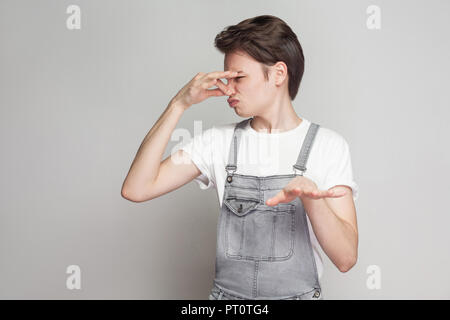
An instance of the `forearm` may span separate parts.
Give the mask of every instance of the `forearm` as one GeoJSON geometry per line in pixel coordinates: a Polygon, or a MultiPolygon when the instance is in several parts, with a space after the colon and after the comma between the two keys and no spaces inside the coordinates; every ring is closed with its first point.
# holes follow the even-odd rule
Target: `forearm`
{"type": "Polygon", "coordinates": [[[126,194],[130,196],[138,196],[151,182],[155,180],[158,174],[163,155],[173,131],[174,130],[186,107],[175,100],[172,99],[165,110],[143,140],[131,165],[130,169],[122,187],[122,194],[126,194]]]}
{"type": "Polygon", "coordinates": [[[302,200],[306,211],[310,220],[312,228],[322,248],[327,255],[338,268],[342,272],[348,271],[356,262],[357,258],[358,242],[358,237],[357,233],[350,224],[337,216],[331,209],[323,198],[317,199],[306,198],[302,200]]]}

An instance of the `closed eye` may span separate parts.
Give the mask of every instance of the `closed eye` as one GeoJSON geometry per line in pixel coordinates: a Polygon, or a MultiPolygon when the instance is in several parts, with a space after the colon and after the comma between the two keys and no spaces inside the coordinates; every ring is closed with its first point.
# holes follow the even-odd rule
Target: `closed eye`
{"type": "MultiPolygon", "coordinates": [[[[239,76],[241,77],[236,77],[234,78],[236,82],[237,81],[241,78],[244,78],[244,76],[239,76]]],[[[231,82],[227,80],[227,83],[231,82]]]]}

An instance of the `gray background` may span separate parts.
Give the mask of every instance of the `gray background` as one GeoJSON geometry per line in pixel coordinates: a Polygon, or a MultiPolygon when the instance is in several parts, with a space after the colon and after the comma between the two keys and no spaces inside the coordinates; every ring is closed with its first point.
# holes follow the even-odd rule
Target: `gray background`
{"type": "MultiPolygon", "coordinates": [[[[293,102],[298,115],[337,131],[344,136],[350,145],[355,179],[362,191],[356,202],[360,240],[358,263],[347,273],[341,273],[325,255],[325,273],[321,280],[325,299],[411,299],[450,298],[449,211],[448,207],[449,155],[449,58],[450,3],[446,1],[234,1],[33,1],[1,0],[0,5],[0,146],[1,150],[0,293],[2,299],[207,299],[214,275],[218,202],[213,189],[201,191],[195,182],[149,202],[133,203],[120,196],[121,186],[141,142],[177,91],[198,72],[223,71],[223,56],[213,46],[213,37],[225,27],[260,14],[272,14],[285,20],[299,37],[306,59],[305,72],[298,96],[293,102]],[[66,285],[66,267],[74,264],[81,267],[81,290],[67,290],[66,285]],[[381,7],[381,30],[368,30],[366,8],[373,3],[381,7]],[[71,4],[81,6],[81,30],[68,30],[66,8],[71,4]],[[378,265],[381,270],[381,290],[369,290],[366,285],[369,265],[378,265]]],[[[224,97],[210,99],[189,109],[176,127],[193,131],[194,120],[202,120],[203,130],[217,124],[241,120],[228,106],[224,97]]],[[[171,141],[164,156],[179,142],[171,141]]]]}

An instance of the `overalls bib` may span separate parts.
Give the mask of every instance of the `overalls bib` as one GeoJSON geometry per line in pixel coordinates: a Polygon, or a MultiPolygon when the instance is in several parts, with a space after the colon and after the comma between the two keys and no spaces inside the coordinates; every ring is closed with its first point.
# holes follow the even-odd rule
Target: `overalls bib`
{"type": "Polygon", "coordinates": [[[236,123],[230,148],[229,159],[226,168],[227,173],[222,204],[218,220],[215,273],[214,285],[209,296],[209,300],[231,300],[244,299],[248,300],[269,299],[306,300],[322,299],[321,291],[308,228],[306,212],[299,197],[288,203],[280,203],[274,206],[269,206],[264,203],[284,188],[292,179],[306,171],[306,163],[319,125],[311,123],[297,159],[293,174],[259,176],[236,174],[237,153],[242,130],[251,118],[236,123]],[[295,171],[300,169],[301,173],[295,171]]]}

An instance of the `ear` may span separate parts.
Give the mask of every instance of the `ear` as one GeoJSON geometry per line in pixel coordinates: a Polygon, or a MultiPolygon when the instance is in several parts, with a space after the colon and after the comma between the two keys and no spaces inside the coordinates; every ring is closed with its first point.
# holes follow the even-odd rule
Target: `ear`
{"type": "Polygon", "coordinates": [[[282,85],[284,81],[287,81],[288,77],[288,70],[287,66],[284,62],[280,61],[279,61],[274,65],[273,64],[272,69],[274,73],[275,79],[275,84],[278,85],[282,85]]]}

